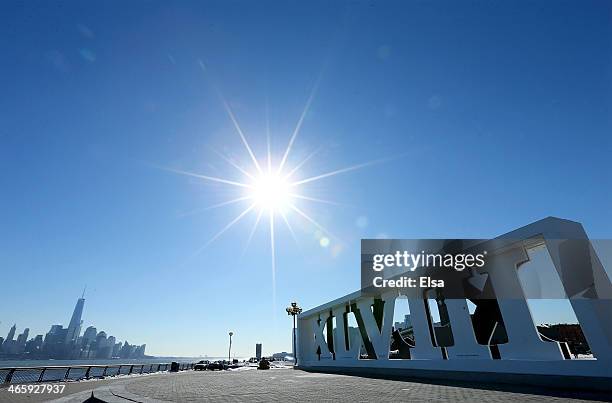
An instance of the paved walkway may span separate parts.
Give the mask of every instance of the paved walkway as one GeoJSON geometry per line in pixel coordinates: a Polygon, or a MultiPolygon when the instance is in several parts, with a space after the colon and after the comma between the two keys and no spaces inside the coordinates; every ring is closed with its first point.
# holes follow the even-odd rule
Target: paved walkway
{"type": "Polygon", "coordinates": [[[554,393],[517,387],[506,391],[403,381],[375,379],[352,376],[312,373],[289,369],[277,369],[266,371],[253,370],[212,372],[208,371],[155,374],[97,381],[68,384],[62,397],[49,395],[43,396],[10,395],[5,389],[0,389],[0,402],[31,402],[52,400],[57,403],[81,402],[91,395],[92,389],[96,397],[109,402],[154,402],[167,401],[178,402],[201,401],[230,402],[269,402],[273,401],[284,402],[343,402],[397,401],[436,402],[563,402],[610,401],[610,396],[593,394],[587,395],[574,392],[554,393]]]}

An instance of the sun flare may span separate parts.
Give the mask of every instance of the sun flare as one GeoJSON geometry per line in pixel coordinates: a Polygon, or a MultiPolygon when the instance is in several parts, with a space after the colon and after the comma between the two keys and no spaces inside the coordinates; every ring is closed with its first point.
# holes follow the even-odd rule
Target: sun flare
{"type": "Polygon", "coordinates": [[[267,215],[269,226],[272,278],[272,298],[274,305],[276,298],[276,241],[275,228],[280,220],[284,222],[296,242],[297,238],[290,222],[292,215],[296,218],[305,220],[316,229],[317,238],[321,247],[327,248],[334,242],[342,242],[334,235],[299,207],[299,203],[310,202],[337,205],[335,202],[309,196],[304,185],[381,162],[373,161],[343,168],[317,175],[295,180],[292,176],[302,176],[304,165],[317,153],[318,149],[308,155],[290,168],[288,158],[314,95],[314,88],[280,159],[276,159],[271,155],[269,129],[267,135],[267,164],[260,164],[227,102],[223,99],[223,105],[251,160],[253,166],[245,167],[235,160],[217,152],[219,156],[243,175],[243,180],[235,180],[224,177],[215,177],[181,170],[165,168],[170,171],[183,175],[232,186],[243,191],[241,196],[218,203],[200,210],[204,211],[241,202],[247,204],[243,211],[230,221],[202,246],[194,255],[198,254],[251,212],[257,216],[246,242],[246,249],[261,221],[263,214],[267,215]],[[271,162],[278,161],[278,165],[271,162]]]}
{"type": "Polygon", "coordinates": [[[272,173],[264,173],[254,179],[252,186],[247,193],[253,200],[257,207],[268,210],[271,212],[281,212],[287,210],[292,202],[292,198],[290,190],[290,185],[284,177],[278,174],[272,173]]]}

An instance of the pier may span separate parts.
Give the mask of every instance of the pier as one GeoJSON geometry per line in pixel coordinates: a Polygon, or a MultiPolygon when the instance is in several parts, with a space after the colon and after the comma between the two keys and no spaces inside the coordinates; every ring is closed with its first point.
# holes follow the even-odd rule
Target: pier
{"type": "Polygon", "coordinates": [[[279,401],[436,401],[441,402],[506,401],[571,402],[604,401],[610,397],[603,393],[555,390],[514,385],[485,385],[436,382],[418,382],[414,380],[379,379],[345,375],[308,372],[288,369],[220,371],[189,371],[128,376],[130,377],[66,383],[65,391],[60,395],[9,394],[4,387],[0,389],[0,401],[10,403],[52,401],[58,403],[71,403],[82,402],[93,394],[97,398],[107,402],[136,402],[235,401],[264,402],[279,401]]]}

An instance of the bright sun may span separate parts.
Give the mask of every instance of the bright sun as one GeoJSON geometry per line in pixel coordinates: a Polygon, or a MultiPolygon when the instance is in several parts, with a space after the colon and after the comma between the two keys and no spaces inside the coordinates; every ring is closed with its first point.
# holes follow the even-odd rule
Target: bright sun
{"type": "Polygon", "coordinates": [[[269,224],[271,260],[272,264],[272,285],[273,301],[275,301],[275,279],[276,267],[275,226],[276,218],[280,217],[296,240],[295,234],[290,223],[289,215],[294,213],[313,225],[317,230],[320,245],[326,248],[330,246],[330,237],[338,239],[325,228],[298,207],[298,201],[305,201],[329,204],[337,204],[330,201],[308,196],[303,185],[340,174],[362,168],[377,162],[376,161],[350,166],[333,171],[302,179],[292,179],[295,173],[298,177],[304,164],[316,154],[318,149],[311,153],[290,169],[286,165],[291,150],[308,110],[314,94],[313,90],[293,132],[286,149],[279,160],[273,159],[271,153],[269,131],[267,135],[267,167],[260,165],[234,115],[226,101],[222,102],[252,162],[252,169],[244,168],[237,162],[219,153],[219,156],[239,171],[244,177],[242,181],[221,177],[216,177],[168,168],[165,169],[173,172],[213,182],[234,186],[242,189],[244,193],[239,197],[207,207],[204,210],[230,205],[235,203],[246,202],[247,206],[243,211],[230,221],[201,247],[194,255],[198,254],[253,210],[257,216],[246,242],[247,248],[259,224],[263,214],[267,213],[269,224]]]}
{"type": "Polygon", "coordinates": [[[259,208],[266,209],[273,211],[282,211],[288,208],[292,200],[290,189],[290,184],[280,175],[272,173],[265,173],[256,178],[253,183],[249,195],[259,208]]]}

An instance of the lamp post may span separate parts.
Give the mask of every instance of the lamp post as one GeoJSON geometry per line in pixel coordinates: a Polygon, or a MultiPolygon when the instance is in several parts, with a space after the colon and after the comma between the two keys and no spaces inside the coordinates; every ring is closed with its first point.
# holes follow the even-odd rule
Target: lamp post
{"type": "Polygon", "coordinates": [[[229,334],[229,346],[228,359],[228,363],[231,363],[231,351],[232,341],[232,337],[234,333],[230,331],[229,334]]]}
{"type": "Polygon", "coordinates": [[[297,302],[292,302],[290,306],[286,308],[286,310],[287,314],[292,316],[293,318],[293,348],[294,360],[294,364],[297,365],[297,361],[296,338],[296,324],[297,316],[302,312],[302,308],[298,306],[297,302]]]}

